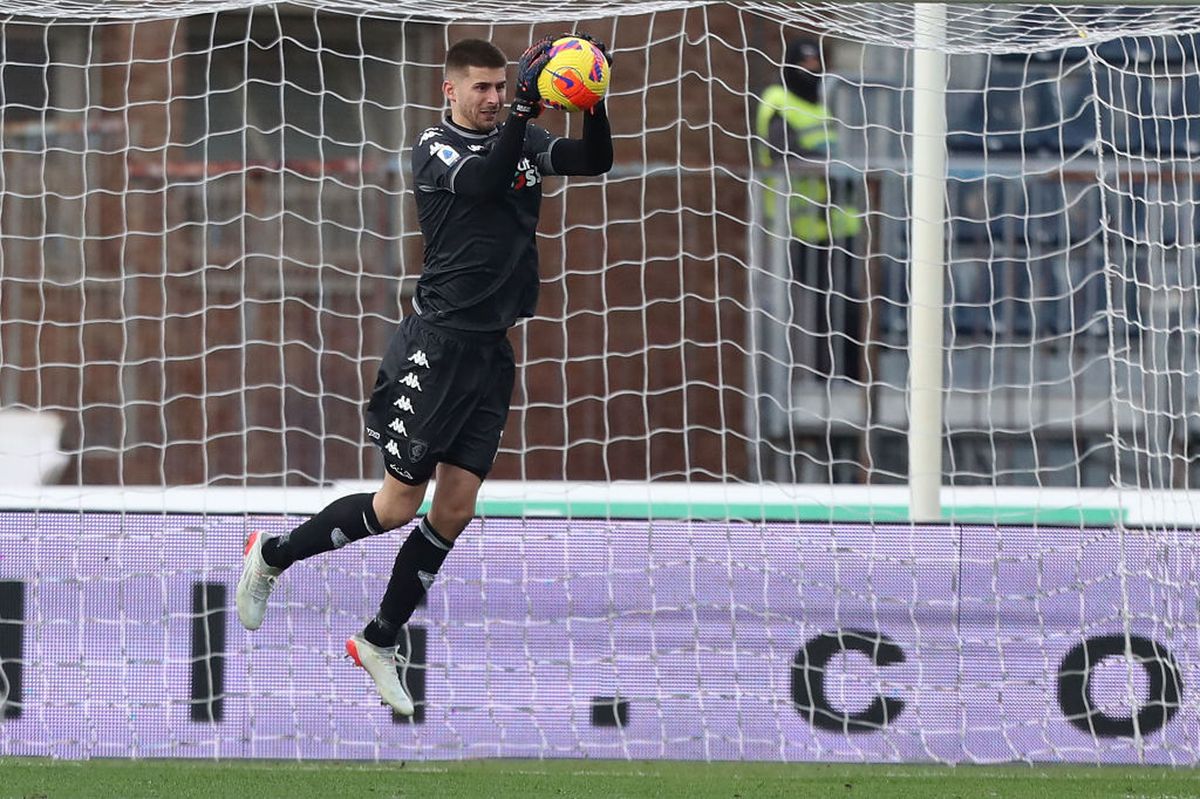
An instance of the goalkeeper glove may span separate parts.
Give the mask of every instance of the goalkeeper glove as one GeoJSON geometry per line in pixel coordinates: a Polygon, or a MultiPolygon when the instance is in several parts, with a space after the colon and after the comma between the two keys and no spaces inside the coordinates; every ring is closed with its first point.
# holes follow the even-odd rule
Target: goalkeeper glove
{"type": "Polygon", "coordinates": [[[522,55],[518,62],[516,88],[511,110],[514,115],[528,119],[536,117],[541,113],[541,99],[538,87],[538,79],[542,70],[549,59],[549,52],[553,39],[547,36],[531,45],[522,55]]]}
{"type": "MultiPolygon", "coordinates": [[[[610,53],[607,46],[604,42],[598,40],[589,34],[581,32],[563,34],[562,36],[573,36],[587,41],[596,47],[604,56],[610,68],[613,63],[613,57],[610,53]]],[[[601,100],[588,111],[592,116],[604,110],[604,101],[601,100]]]]}

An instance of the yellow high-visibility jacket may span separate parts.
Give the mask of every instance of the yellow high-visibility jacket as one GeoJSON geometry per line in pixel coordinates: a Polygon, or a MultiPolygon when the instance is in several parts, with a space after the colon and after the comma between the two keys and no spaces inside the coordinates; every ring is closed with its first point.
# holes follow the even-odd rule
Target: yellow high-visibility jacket
{"type": "MultiPolygon", "coordinates": [[[[777,166],[787,167],[787,154],[825,157],[838,136],[830,127],[828,110],[821,104],[810,102],[790,92],[783,85],[773,85],[765,91],[757,113],[758,161],[760,166],[770,169],[777,166]],[[782,123],[783,135],[772,129],[777,117],[782,123]]],[[[767,177],[766,210],[769,221],[780,211],[780,197],[787,194],[791,233],[794,238],[809,244],[825,244],[832,238],[850,237],[858,233],[862,225],[859,211],[851,206],[828,206],[830,196],[826,177],[813,175],[791,176],[778,172],[767,177]]]]}

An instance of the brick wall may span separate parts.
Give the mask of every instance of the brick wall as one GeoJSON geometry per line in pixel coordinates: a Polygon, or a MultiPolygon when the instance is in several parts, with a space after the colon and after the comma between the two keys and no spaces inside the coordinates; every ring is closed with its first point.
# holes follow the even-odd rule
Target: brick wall
{"type": "MultiPolygon", "coordinates": [[[[198,106],[197,66],[214,18],[99,27],[92,36],[90,112],[48,127],[4,127],[0,403],[58,410],[67,421],[65,448],[74,454],[66,483],[303,483],[380,475],[377,457],[361,436],[361,408],[387,341],[420,269],[420,242],[405,173],[395,168],[402,145],[437,117],[441,62],[446,42],[487,30],[388,22],[373,26],[369,43],[394,42],[382,57],[406,63],[379,68],[388,89],[370,147],[329,146],[336,156],[267,162],[203,161],[204,143],[193,140],[198,110],[217,116],[254,95],[221,94],[198,106]]],[[[544,281],[539,316],[511,334],[523,369],[495,475],[506,478],[551,479],[737,478],[745,473],[744,384],[747,183],[746,28],[730,10],[716,7],[580,25],[616,45],[617,59],[611,104],[617,165],[607,180],[549,181],[539,240],[544,281]]],[[[514,59],[532,35],[525,27],[496,30],[494,40],[514,59]]],[[[329,38],[322,38],[333,64],[358,63],[329,38]]],[[[282,120],[311,119],[292,93],[282,120]]],[[[547,112],[542,121],[557,133],[569,133],[564,116],[547,112]]]]}

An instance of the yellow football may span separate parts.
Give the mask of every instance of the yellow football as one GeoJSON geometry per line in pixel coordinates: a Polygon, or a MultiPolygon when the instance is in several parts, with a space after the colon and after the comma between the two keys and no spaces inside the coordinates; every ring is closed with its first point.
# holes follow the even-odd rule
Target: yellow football
{"type": "Polygon", "coordinates": [[[539,76],[538,89],[545,105],[567,111],[589,110],[604,97],[609,84],[610,68],[603,52],[591,42],[581,38],[570,36],[555,40],[549,51],[549,59],[539,76]]]}

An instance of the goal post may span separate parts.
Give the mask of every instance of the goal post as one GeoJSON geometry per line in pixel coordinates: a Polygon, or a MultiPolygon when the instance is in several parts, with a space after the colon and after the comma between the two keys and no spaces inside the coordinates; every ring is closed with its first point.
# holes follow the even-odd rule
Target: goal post
{"type": "MultiPolygon", "coordinates": [[[[1200,9],[1177,6],[715,2],[328,2],[0,3],[0,528],[0,755],[343,758],[585,757],[863,761],[1156,763],[1194,766],[1200,759],[1197,495],[1200,310],[1195,258],[1200,140],[1200,9]],[[466,35],[491,38],[513,59],[533,38],[574,28],[608,42],[615,59],[609,101],[616,164],[607,176],[546,180],[538,238],[541,290],[537,314],[510,332],[519,372],[500,453],[470,526],[404,638],[420,717],[400,724],[339,659],[342,641],[375,610],[397,543],[383,536],[298,565],[281,580],[262,631],[246,633],[229,610],[247,532],[282,532],[342,494],[374,490],[383,468],[362,430],[362,408],[392,330],[407,313],[423,257],[408,161],[415,138],[442,115],[441,70],[447,46],[466,35]]],[[[538,120],[556,135],[580,135],[582,118],[547,111],[538,120]]]]}
{"type": "Polygon", "coordinates": [[[911,321],[908,443],[912,517],[914,521],[937,521],[941,519],[942,449],[942,403],[944,348],[944,286],[946,242],[945,218],[946,160],[945,156],[946,116],[946,8],[940,3],[914,6],[912,196],[911,243],[911,321]]]}

